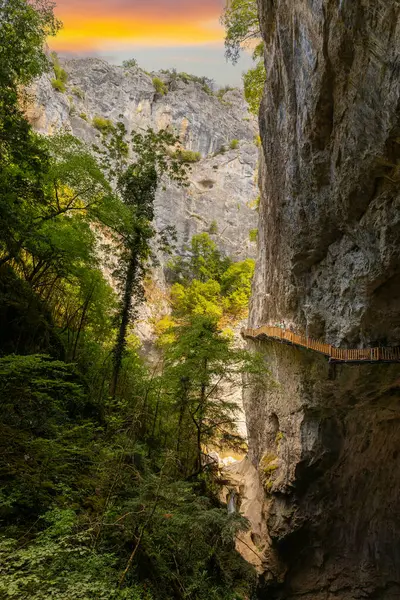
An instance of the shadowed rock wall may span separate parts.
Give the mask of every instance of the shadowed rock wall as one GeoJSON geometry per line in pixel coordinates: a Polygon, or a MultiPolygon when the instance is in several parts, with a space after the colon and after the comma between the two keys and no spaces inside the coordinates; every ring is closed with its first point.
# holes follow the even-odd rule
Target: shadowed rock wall
{"type": "Polygon", "coordinates": [[[265,160],[261,180],[264,191],[261,209],[260,255],[251,322],[265,322],[282,318],[293,319],[304,327],[308,319],[311,336],[324,338],[332,344],[348,343],[354,346],[372,341],[395,343],[400,340],[400,192],[400,40],[399,3],[395,0],[259,0],[261,23],[266,49],[267,84],[260,114],[260,125],[265,160]]]}
{"type": "MultiPolygon", "coordinates": [[[[263,155],[258,256],[250,319],[250,327],[283,320],[303,334],[308,323],[309,335],[343,347],[400,344],[400,3],[394,0],[258,0],[264,44],[267,81],[260,116],[263,155]]],[[[251,458],[265,490],[264,518],[266,525],[264,574],[258,597],[270,600],[354,600],[358,599],[393,600],[400,597],[400,365],[329,365],[326,358],[310,351],[270,341],[250,345],[262,351],[270,367],[273,383],[245,392],[251,458]]]]}

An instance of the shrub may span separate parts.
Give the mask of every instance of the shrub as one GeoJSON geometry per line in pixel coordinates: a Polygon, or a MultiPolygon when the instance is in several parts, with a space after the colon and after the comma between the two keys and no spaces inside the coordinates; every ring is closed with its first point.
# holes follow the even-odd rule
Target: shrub
{"type": "Polygon", "coordinates": [[[197,162],[201,160],[201,153],[190,150],[184,149],[180,149],[175,152],[174,156],[178,158],[183,162],[188,163],[193,163],[197,162]]]}
{"type": "Polygon", "coordinates": [[[239,145],[239,140],[235,139],[233,139],[230,143],[230,149],[235,150],[233,149],[237,149],[239,145]]]}
{"type": "Polygon", "coordinates": [[[57,79],[52,79],[51,82],[52,88],[59,92],[64,93],[66,89],[65,85],[61,80],[57,79]]]}
{"type": "Polygon", "coordinates": [[[136,59],[133,58],[123,61],[122,66],[126,69],[136,68],[138,67],[138,63],[136,59]]]}
{"type": "Polygon", "coordinates": [[[163,96],[164,95],[168,93],[168,89],[164,82],[159,78],[157,77],[153,77],[152,81],[153,85],[155,88],[157,93],[163,96]]]}
{"type": "Polygon", "coordinates": [[[52,60],[54,75],[55,73],[55,78],[63,83],[67,83],[68,75],[65,70],[61,67],[57,54],[54,51],[51,56],[52,56],[52,60]]]}
{"type": "Polygon", "coordinates": [[[93,126],[98,130],[103,133],[106,134],[111,132],[114,126],[111,120],[99,116],[95,116],[92,121],[93,126]]]}
{"type": "Polygon", "coordinates": [[[88,121],[88,118],[86,114],[82,112],[82,114],[81,112],[79,116],[81,117],[80,118],[86,121],[88,121]]]}
{"type": "Polygon", "coordinates": [[[80,99],[83,100],[85,96],[84,92],[79,88],[74,86],[71,91],[73,92],[71,93],[80,99]]]}
{"type": "Polygon", "coordinates": [[[214,235],[218,233],[218,226],[216,220],[213,220],[210,225],[209,228],[209,233],[214,235]]]}
{"type": "Polygon", "coordinates": [[[221,100],[222,100],[225,94],[230,91],[234,91],[232,90],[236,89],[230,86],[226,86],[224,87],[219,89],[216,94],[218,99],[221,100]]]}
{"type": "Polygon", "coordinates": [[[257,242],[258,234],[258,229],[251,229],[249,233],[249,237],[251,242],[257,242]]]}

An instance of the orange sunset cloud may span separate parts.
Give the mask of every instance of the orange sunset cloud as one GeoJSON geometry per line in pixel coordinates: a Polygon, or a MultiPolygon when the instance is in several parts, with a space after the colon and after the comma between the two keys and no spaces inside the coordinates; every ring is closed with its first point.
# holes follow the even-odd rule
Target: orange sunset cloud
{"type": "Polygon", "coordinates": [[[103,0],[94,1],[90,0],[60,0],[56,7],[56,14],[62,21],[64,26],[55,40],[51,40],[51,47],[60,51],[94,50],[117,45],[121,47],[126,45],[139,44],[143,46],[164,46],[195,45],[215,43],[222,43],[223,31],[219,23],[219,19],[224,2],[220,0],[205,0],[199,3],[190,1],[174,0],[118,0],[114,2],[103,0]]]}

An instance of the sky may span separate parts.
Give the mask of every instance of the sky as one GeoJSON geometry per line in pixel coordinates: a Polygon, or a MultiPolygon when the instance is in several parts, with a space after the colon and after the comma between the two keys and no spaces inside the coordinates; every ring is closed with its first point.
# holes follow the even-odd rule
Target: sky
{"type": "Polygon", "coordinates": [[[226,0],[56,0],[55,14],[63,23],[63,28],[54,40],[50,40],[50,47],[55,50],[62,56],[97,56],[105,59],[114,64],[121,64],[124,59],[136,58],[143,69],[150,71],[171,68],[197,75],[204,75],[213,79],[220,85],[240,85],[242,72],[251,66],[251,57],[245,53],[235,67],[225,61],[223,40],[224,32],[219,20],[226,0]]]}

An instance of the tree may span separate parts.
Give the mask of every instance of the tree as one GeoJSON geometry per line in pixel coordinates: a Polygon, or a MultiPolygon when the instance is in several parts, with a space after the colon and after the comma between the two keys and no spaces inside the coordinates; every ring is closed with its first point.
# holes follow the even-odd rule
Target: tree
{"type": "Polygon", "coordinates": [[[18,241],[14,239],[14,233],[19,227],[24,225],[24,213],[27,205],[43,205],[44,199],[42,181],[48,169],[49,159],[46,146],[32,130],[25,118],[21,109],[22,86],[26,86],[50,66],[43,47],[48,36],[55,35],[60,25],[54,17],[51,2],[37,0],[29,3],[24,0],[1,0],[0,5],[0,229],[1,233],[0,238],[0,265],[19,250],[18,241]]]}
{"type": "Polygon", "coordinates": [[[184,257],[175,257],[168,265],[172,272],[173,280],[187,284],[196,279],[204,283],[210,279],[214,279],[218,280],[221,275],[232,262],[230,258],[222,256],[215,243],[206,232],[192,236],[190,246],[184,249],[186,254],[184,257]]]}
{"type": "MultiPolygon", "coordinates": [[[[0,0],[0,332],[0,516],[3,528],[0,543],[0,597],[75,600],[99,599],[140,600],[195,598],[199,600],[227,600],[251,595],[256,574],[235,551],[235,535],[248,525],[239,515],[229,515],[212,491],[205,473],[184,482],[182,472],[193,475],[198,459],[198,427],[202,444],[220,424],[215,420],[226,408],[217,401],[215,410],[207,405],[208,384],[217,370],[220,345],[210,341],[210,330],[195,323],[190,336],[187,328],[172,335],[165,374],[149,370],[139,355],[139,342],[125,330],[117,397],[111,399],[108,392],[113,381],[112,349],[124,315],[133,312],[132,299],[140,295],[141,281],[157,247],[167,248],[169,230],[157,231],[154,225],[154,194],[166,175],[178,185],[186,185],[186,157],[175,160],[175,138],[166,132],[150,132],[133,138],[134,159],[121,123],[101,128],[108,166],[105,174],[90,151],[69,135],[46,139],[34,133],[20,109],[21,89],[48,66],[43,46],[46,35],[54,33],[58,25],[46,0],[0,0]],[[115,294],[101,272],[99,258],[106,244],[121,261],[116,276],[124,293],[118,310],[115,294]]],[[[220,293],[230,294],[241,277],[222,268],[206,244],[198,253],[198,272],[205,281],[193,279],[193,283],[212,286],[211,272],[217,268],[220,293]]],[[[55,60],[55,77],[66,79],[55,60]]]]}
{"type": "Polygon", "coordinates": [[[256,64],[256,66],[243,74],[245,97],[249,105],[249,111],[257,115],[261,101],[266,78],[266,74],[263,57],[263,43],[260,42],[261,36],[258,14],[257,0],[228,0],[221,21],[225,28],[225,39],[226,57],[234,64],[238,61],[241,51],[245,48],[255,48],[253,52],[253,59],[256,64]]]}
{"type": "Polygon", "coordinates": [[[237,404],[230,398],[229,387],[236,384],[242,374],[266,374],[258,356],[235,347],[231,338],[222,334],[214,318],[206,315],[192,317],[183,325],[176,328],[174,341],[166,351],[165,376],[176,404],[173,408],[177,418],[175,438],[177,442],[178,457],[186,475],[201,472],[203,465],[203,450],[206,445],[240,447],[244,440],[236,433],[235,416],[238,410],[237,404]]]}
{"type": "Polygon", "coordinates": [[[42,74],[49,67],[49,60],[45,52],[45,46],[47,38],[56,34],[62,24],[55,17],[53,11],[54,3],[50,0],[5,0],[0,0],[0,38],[1,42],[0,67],[0,89],[3,94],[7,91],[16,93],[18,85],[27,85],[36,77],[42,74]]]}
{"type": "Polygon", "coordinates": [[[250,259],[234,263],[229,257],[224,257],[218,249],[216,244],[206,232],[193,236],[190,246],[185,249],[186,254],[175,258],[169,262],[170,278],[175,282],[171,289],[173,316],[182,319],[196,315],[207,315],[219,321],[223,316],[236,319],[241,318],[245,315],[247,309],[251,291],[251,283],[254,272],[254,260],[250,259]]]}
{"type": "Polygon", "coordinates": [[[258,11],[257,0],[228,0],[222,16],[221,21],[226,31],[225,40],[226,57],[234,64],[238,61],[241,50],[245,47],[250,47],[254,40],[259,40],[261,36],[258,15],[258,11]]]}
{"type": "Polygon", "coordinates": [[[128,154],[128,145],[125,138],[126,131],[122,123],[119,123],[108,139],[104,138],[104,150],[98,150],[105,159],[108,171],[115,180],[119,195],[124,205],[128,210],[125,223],[119,223],[119,232],[122,242],[118,268],[115,273],[119,282],[122,296],[119,312],[118,333],[113,353],[114,369],[110,394],[115,397],[124,353],[126,346],[129,323],[134,319],[133,298],[139,303],[143,298],[142,282],[149,266],[149,262],[153,255],[152,241],[158,235],[161,248],[166,246],[171,227],[159,233],[154,226],[154,202],[157,189],[163,178],[167,178],[179,186],[187,186],[188,163],[176,157],[174,150],[180,141],[168,130],[161,130],[157,133],[149,128],[145,134],[133,133],[131,141],[131,148],[136,158],[131,163],[128,154]]]}

